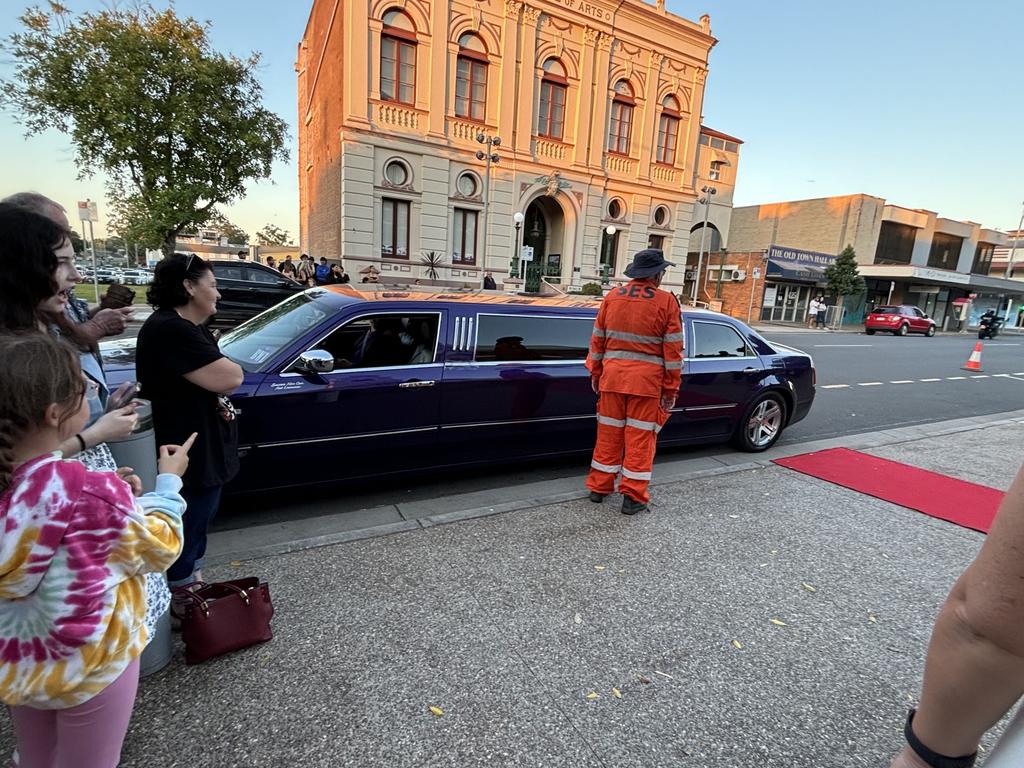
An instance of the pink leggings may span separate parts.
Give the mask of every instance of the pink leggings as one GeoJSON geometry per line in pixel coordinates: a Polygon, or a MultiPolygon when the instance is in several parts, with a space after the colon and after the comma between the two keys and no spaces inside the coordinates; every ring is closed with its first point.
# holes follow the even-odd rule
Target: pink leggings
{"type": "Polygon", "coordinates": [[[121,750],[132,712],[138,686],[140,661],[137,657],[114,682],[90,700],[71,708],[55,710],[42,710],[24,706],[10,708],[19,754],[19,768],[116,768],[120,761],[121,750]]]}

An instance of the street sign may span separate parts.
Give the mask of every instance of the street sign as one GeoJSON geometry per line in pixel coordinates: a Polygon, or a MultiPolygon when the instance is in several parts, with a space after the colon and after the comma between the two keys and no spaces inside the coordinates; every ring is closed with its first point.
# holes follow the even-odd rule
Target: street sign
{"type": "Polygon", "coordinates": [[[96,201],[78,201],[78,206],[79,220],[82,221],[98,222],[98,210],[96,201]]]}
{"type": "Polygon", "coordinates": [[[534,257],[534,248],[531,246],[522,246],[521,251],[521,255],[520,257],[522,261],[532,261],[534,257]]]}
{"type": "Polygon", "coordinates": [[[755,281],[761,277],[761,269],[757,267],[755,267],[752,271],[752,277],[755,281]]]}

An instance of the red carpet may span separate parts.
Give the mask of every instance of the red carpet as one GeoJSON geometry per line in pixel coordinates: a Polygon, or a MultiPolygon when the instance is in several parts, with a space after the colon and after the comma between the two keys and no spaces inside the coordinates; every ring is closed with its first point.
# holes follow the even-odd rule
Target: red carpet
{"type": "Polygon", "coordinates": [[[773,461],[778,465],[974,530],[987,533],[1004,494],[1002,491],[845,448],[836,448],[773,461]]]}

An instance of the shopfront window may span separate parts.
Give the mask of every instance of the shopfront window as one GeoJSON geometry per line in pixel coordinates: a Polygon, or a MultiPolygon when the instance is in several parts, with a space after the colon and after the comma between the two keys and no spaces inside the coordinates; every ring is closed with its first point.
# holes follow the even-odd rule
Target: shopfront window
{"type": "Polygon", "coordinates": [[[879,264],[909,264],[911,261],[917,229],[911,226],[889,221],[883,221],[881,225],[874,263],[879,264]]]}
{"type": "Polygon", "coordinates": [[[928,261],[928,266],[933,268],[951,270],[956,270],[963,243],[963,238],[944,233],[937,232],[933,235],[931,249],[928,261]]]}
{"type": "Polygon", "coordinates": [[[972,273],[989,276],[995,246],[987,243],[979,243],[976,248],[975,255],[971,270],[972,273]]]}

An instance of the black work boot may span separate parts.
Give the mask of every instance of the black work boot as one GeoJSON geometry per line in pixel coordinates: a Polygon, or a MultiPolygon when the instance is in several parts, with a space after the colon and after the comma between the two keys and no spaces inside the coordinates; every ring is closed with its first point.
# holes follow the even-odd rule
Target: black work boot
{"type": "Polygon", "coordinates": [[[649,508],[647,504],[633,499],[627,496],[624,496],[621,510],[622,514],[629,515],[634,515],[640,512],[646,511],[649,508]]]}
{"type": "Polygon", "coordinates": [[[603,503],[603,502],[607,495],[605,494],[601,494],[595,491],[590,491],[589,496],[589,501],[599,504],[603,503]]]}

